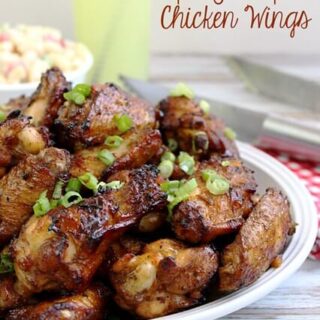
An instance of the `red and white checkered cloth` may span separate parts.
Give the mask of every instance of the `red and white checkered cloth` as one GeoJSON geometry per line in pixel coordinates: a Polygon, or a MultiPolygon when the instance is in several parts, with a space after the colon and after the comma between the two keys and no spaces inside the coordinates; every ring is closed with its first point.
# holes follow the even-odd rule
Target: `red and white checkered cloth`
{"type": "Polygon", "coordinates": [[[320,163],[310,162],[302,160],[298,160],[290,158],[287,154],[278,152],[273,150],[263,150],[265,151],[277,159],[281,162],[297,175],[304,183],[311,194],[315,202],[317,208],[318,214],[318,223],[319,227],[318,232],[318,236],[316,242],[312,251],[310,254],[310,258],[320,260],[320,163]]]}

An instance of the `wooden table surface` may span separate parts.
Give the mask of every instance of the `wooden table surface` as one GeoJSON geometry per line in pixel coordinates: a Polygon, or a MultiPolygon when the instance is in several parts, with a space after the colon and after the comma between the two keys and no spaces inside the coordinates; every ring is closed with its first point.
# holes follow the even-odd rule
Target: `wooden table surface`
{"type": "MultiPolygon", "coordinates": [[[[267,296],[253,304],[224,318],[225,319],[260,319],[313,320],[320,319],[320,262],[307,260],[300,269],[290,278],[274,291],[267,296]]],[[[221,58],[209,55],[166,55],[153,55],[151,59],[150,68],[150,79],[155,82],[167,85],[172,85],[180,81],[186,82],[191,85],[198,94],[210,97],[217,89],[235,91],[233,90],[243,89],[243,85],[234,76],[221,58]]],[[[244,97],[250,102],[250,95],[244,97]]]]}

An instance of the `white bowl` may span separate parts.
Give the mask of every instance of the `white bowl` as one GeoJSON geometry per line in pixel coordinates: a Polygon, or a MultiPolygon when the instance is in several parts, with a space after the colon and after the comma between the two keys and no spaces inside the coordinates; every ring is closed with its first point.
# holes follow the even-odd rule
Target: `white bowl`
{"type": "MultiPolygon", "coordinates": [[[[15,98],[21,95],[31,95],[36,89],[39,83],[40,82],[29,82],[31,83],[8,84],[0,84],[0,105],[5,103],[12,98],[15,98]]],[[[92,66],[93,62],[93,58],[92,54],[88,52],[87,59],[79,70],[71,72],[65,72],[64,75],[66,76],[67,80],[72,82],[76,84],[79,83],[83,83],[85,80],[88,72],[92,66]]]]}
{"type": "Polygon", "coordinates": [[[295,175],[279,162],[260,150],[243,143],[238,143],[242,157],[246,164],[255,171],[257,180],[259,185],[259,191],[263,192],[267,187],[272,186],[281,189],[288,197],[291,204],[291,212],[294,219],[297,224],[297,229],[283,255],[283,263],[280,268],[267,271],[260,279],[251,285],[238,291],[206,304],[192,309],[169,316],[157,318],[159,320],[212,320],[224,316],[251,304],[269,293],[295,272],[304,262],[311,250],[316,237],[318,224],[316,210],[313,200],[303,184],[295,175]]]}

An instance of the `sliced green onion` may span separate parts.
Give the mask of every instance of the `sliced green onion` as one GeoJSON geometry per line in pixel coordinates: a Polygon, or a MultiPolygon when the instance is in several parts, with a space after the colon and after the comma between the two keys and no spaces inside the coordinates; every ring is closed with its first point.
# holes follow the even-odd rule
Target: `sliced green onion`
{"type": "Polygon", "coordinates": [[[111,148],[117,148],[122,144],[123,140],[124,139],[119,136],[108,136],[105,141],[105,145],[106,145],[111,148]]]}
{"type": "Polygon", "coordinates": [[[235,132],[235,131],[228,127],[226,127],[224,131],[224,133],[225,137],[226,137],[231,140],[234,141],[236,139],[237,135],[235,132]]]}
{"type": "Polygon", "coordinates": [[[203,100],[202,99],[199,103],[199,106],[203,111],[206,115],[209,114],[210,110],[210,105],[207,101],[203,100]]]}
{"type": "Polygon", "coordinates": [[[206,185],[206,186],[210,193],[211,193],[214,195],[222,195],[229,191],[230,186],[229,182],[225,179],[221,178],[215,178],[207,180],[206,185]]]}
{"type": "Polygon", "coordinates": [[[164,160],[159,164],[158,168],[160,172],[160,174],[163,178],[167,179],[168,178],[172,175],[174,168],[174,163],[168,160],[164,160]]]}
{"type": "Polygon", "coordinates": [[[172,161],[170,162],[174,162],[176,158],[174,154],[171,152],[168,151],[164,153],[161,158],[162,161],[167,160],[172,161]]]}
{"type": "Polygon", "coordinates": [[[65,93],[64,94],[64,98],[69,101],[71,101],[78,105],[82,105],[85,101],[85,96],[82,94],[74,91],[70,91],[65,93]]]}
{"type": "Polygon", "coordinates": [[[132,128],[133,124],[133,122],[131,118],[127,115],[126,114],[122,115],[118,114],[114,116],[114,120],[119,131],[123,133],[128,131],[128,130],[132,128]]]}
{"type": "Polygon", "coordinates": [[[59,200],[55,199],[51,199],[50,201],[50,205],[51,209],[52,209],[56,208],[59,204],[59,200]]]}
{"type": "Polygon", "coordinates": [[[91,173],[87,173],[79,177],[78,178],[81,183],[82,184],[89,189],[95,191],[97,190],[98,182],[97,178],[91,173]]]}
{"type": "Polygon", "coordinates": [[[83,199],[81,195],[78,193],[73,191],[69,191],[61,198],[60,203],[60,204],[66,208],[68,208],[75,204],[76,204],[80,203],[83,199]]]}
{"type": "Polygon", "coordinates": [[[108,150],[103,150],[98,153],[98,157],[105,165],[109,167],[110,166],[114,163],[115,159],[114,155],[108,150]]]}
{"type": "Polygon", "coordinates": [[[188,99],[192,99],[194,98],[194,94],[193,90],[184,83],[181,83],[181,82],[177,84],[175,88],[171,90],[170,95],[172,97],[179,97],[184,96],[188,98],[188,99]]]}
{"type": "Polygon", "coordinates": [[[169,213],[168,220],[170,221],[172,217],[172,212],[175,206],[182,202],[183,201],[187,200],[191,194],[195,191],[198,185],[196,179],[194,178],[184,183],[180,183],[180,185],[178,189],[173,190],[173,192],[168,194],[168,201],[170,202],[168,206],[169,213]]]}
{"type": "Polygon", "coordinates": [[[123,187],[124,183],[120,181],[114,181],[107,183],[106,186],[108,189],[117,190],[123,187]]]}
{"type": "Polygon", "coordinates": [[[98,189],[97,187],[98,192],[105,192],[107,190],[118,190],[123,187],[124,183],[120,181],[113,181],[108,183],[102,182],[101,181],[98,185],[98,189]]]}
{"type": "Polygon", "coordinates": [[[90,95],[91,91],[91,86],[87,84],[78,84],[71,90],[73,91],[83,95],[86,98],[90,95]]]}
{"type": "Polygon", "coordinates": [[[201,172],[203,180],[206,182],[207,181],[214,178],[219,177],[218,173],[214,170],[210,169],[206,169],[201,172]]]}
{"type": "Polygon", "coordinates": [[[38,217],[44,216],[47,212],[51,210],[51,205],[49,200],[47,197],[47,190],[43,192],[42,192],[39,197],[35,204],[34,203],[33,209],[35,216],[38,217]]]}
{"type": "Polygon", "coordinates": [[[80,192],[81,187],[81,183],[78,178],[71,178],[68,182],[66,188],[66,192],[72,191],[79,192],[80,192]]]}
{"type": "Polygon", "coordinates": [[[231,162],[230,164],[230,161],[224,160],[226,161],[222,161],[221,165],[224,167],[226,167],[230,166],[231,162]]]}
{"type": "Polygon", "coordinates": [[[178,148],[178,142],[175,140],[171,138],[169,139],[168,140],[168,148],[172,151],[176,151],[178,148]]]}
{"type": "Polygon", "coordinates": [[[0,123],[6,120],[6,114],[2,111],[0,111],[0,123]]]}
{"type": "Polygon", "coordinates": [[[209,147],[209,142],[207,134],[205,132],[199,131],[200,132],[196,132],[193,136],[192,143],[192,148],[193,152],[197,153],[199,151],[207,151],[209,147]]]}
{"type": "Polygon", "coordinates": [[[62,194],[62,190],[64,185],[64,182],[60,180],[56,183],[53,193],[52,198],[57,200],[61,198],[62,194]]]}
{"type": "Polygon", "coordinates": [[[82,105],[85,101],[88,96],[89,96],[91,92],[91,88],[89,85],[85,84],[79,84],[75,86],[71,91],[64,93],[64,98],[69,101],[71,101],[78,105],[82,105]]]}
{"type": "Polygon", "coordinates": [[[161,184],[160,186],[162,191],[169,193],[169,192],[173,192],[177,189],[179,188],[181,182],[177,180],[172,180],[174,181],[167,181],[161,184]]]}
{"type": "Polygon", "coordinates": [[[14,270],[14,268],[13,263],[9,254],[7,253],[1,253],[0,258],[0,274],[12,273],[14,270]]]}
{"type": "Polygon", "coordinates": [[[179,156],[178,157],[178,161],[180,169],[189,175],[193,174],[194,172],[195,161],[193,157],[187,153],[185,152],[180,152],[179,156]]]}

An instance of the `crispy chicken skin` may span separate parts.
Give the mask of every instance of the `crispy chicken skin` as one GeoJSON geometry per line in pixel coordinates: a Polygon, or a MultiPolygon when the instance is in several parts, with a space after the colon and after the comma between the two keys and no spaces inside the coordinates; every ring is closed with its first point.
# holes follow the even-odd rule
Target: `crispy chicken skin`
{"type": "Polygon", "coordinates": [[[85,200],[78,205],[74,205],[69,208],[59,207],[50,211],[44,216],[40,218],[33,216],[22,229],[18,238],[14,243],[12,249],[17,280],[14,286],[15,290],[10,292],[10,299],[6,298],[6,289],[0,282],[0,310],[15,306],[5,303],[9,301],[15,302],[20,299],[47,290],[65,289],[71,291],[80,291],[87,287],[102,261],[110,243],[118,238],[123,232],[136,223],[147,212],[163,208],[166,204],[166,195],[161,191],[157,182],[158,176],[158,170],[153,166],[145,166],[136,170],[122,172],[117,175],[119,180],[125,183],[120,190],[113,190],[85,200]]]}
{"type": "Polygon", "coordinates": [[[43,74],[42,73],[41,81],[37,89],[31,97],[27,107],[24,111],[24,115],[32,117],[34,125],[38,126],[42,125],[45,126],[50,127],[57,116],[58,111],[63,104],[65,100],[63,94],[71,89],[71,86],[62,73],[59,69],[54,67],[48,70],[43,74]]]}
{"type": "Polygon", "coordinates": [[[127,114],[133,121],[133,127],[154,127],[155,123],[154,110],[148,103],[121,90],[112,84],[107,84],[103,85],[93,85],[90,95],[81,107],[71,102],[66,102],[59,112],[59,116],[55,122],[57,138],[62,146],[72,148],[80,149],[84,147],[91,146],[100,145],[104,143],[106,137],[110,135],[120,135],[121,133],[117,127],[113,116],[127,114]]]}
{"type": "Polygon", "coordinates": [[[72,176],[77,177],[88,172],[94,174],[97,178],[110,176],[112,174],[121,170],[138,168],[148,162],[159,150],[162,144],[160,131],[148,128],[132,131],[131,130],[122,136],[123,140],[122,144],[118,148],[109,150],[114,156],[116,160],[110,167],[107,167],[98,157],[99,152],[103,150],[108,150],[108,146],[104,145],[81,150],[75,153],[70,172],[72,176]]]}
{"type": "Polygon", "coordinates": [[[105,307],[108,295],[106,288],[101,285],[93,285],[82,293],[76,294],[37,304],[11,310],[5,318],[5,320],[83,320],[101,320],[105,319],[105,307]]]}
{"type": "Polygon", "coordinates": [[[70,162],[70,157],[68,152],[64,150],[53,148],[43,149],[38,155],[30,155],[16,166],[5,176],[0,181],[0,246],[4,244],[19,232],[22,225],[25,223],[32,213],[32,208],[41,193],[47,190],[50,196],[59,177],[62,177],[68,173],[70,162]]]}
{"type": "Polygon", "coordinates": [[[146,245],[143,251],[140,255],[135,255],[131,253],[125,255],[115,262],[111,269],[110,274],[111,281],[116,291],[115,301],[123,308],[143,318],[150,319],[156,317],[163,316],[197,304],[202,295],[202,291],[206,286],[216,271],[218,266],[218,262],[217,255],[211,247],[207,246],[188,248],[178,241],[166,239],[162,239],[146,245]]]}
{"type": "Polygon", "coordinates": [[[178,142],[180,149],[200,158],[208,158],[214,151],[227,156],[239,157],[238,149],[234,142],[225,136],[224,132],[225,128],[223,121],[211,115],[206,115],[196,102],[185,97],[169,97],[165,100],[161,101],[157,109],[157,118],[160,123],[160,128],[165,140],[174,139],[178,142]]]}
{"type": "Polygon", "coordinates": [[[20,111],[11,113],[8,117],[7,120],[0,124],[0,178],[4,174],[7,168],[14,165],[29,154],[37,154],[48,145],[49,139],[46,131],[39,128],[36,128],[30,124],[30,118],[20,116],[20,111]]]}
{"type": "Polygon", "coordinates": [[[230,292],[238,289],[243,286],[247,286],[257,280],[270,266],[272,262],[283,250],[288,238],[288,234],[292,226],[292,222],[289,210],[289,204],[287,199],[278,191],[270,188],[260,200],[236,237],[235,241],[226,247],[222,255],[222,265],[219,270],[220,286],[220,290],[224,292],[230,292]]]}
{"type": "Polygon", "coordinates": [[[253,203],[250,197],[255,193],[256,187],[256,183],[252,171],[245,167],[240,160],[228,158],[229,166],[222,166],[222,158],[215,156],[208,161],[200,163],[195,175],[198,184],[198,188],[194,192],[189,198],[178,205],[173,212],[172,224],[172,228],[178,238],[192,243],[205,242],[210,242],[218,236],[231,233],[236,231],[241,227],[245,220],[244,220],[250,213],[253,207],[253,203]],[[214,195],[209,192],[204,181],[201,176],[204,169],[213,169],[221,176],[228,180],[230,184],[229,192],[222,195],[214,195]]]}

